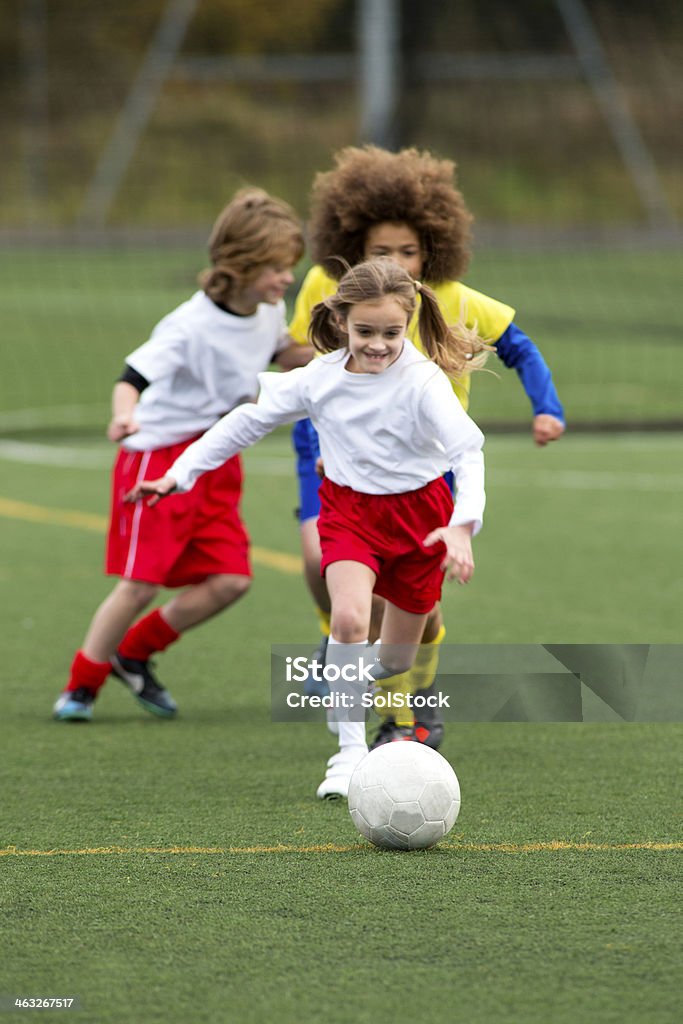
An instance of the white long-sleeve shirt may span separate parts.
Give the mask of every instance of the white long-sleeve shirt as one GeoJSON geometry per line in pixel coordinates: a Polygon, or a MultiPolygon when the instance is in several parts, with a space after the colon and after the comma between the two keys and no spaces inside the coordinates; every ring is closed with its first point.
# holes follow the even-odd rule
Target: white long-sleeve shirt
{"type": "Polygon", "coordinates": [[[283,374],[263,373],[258,376],[261,389],[258,402],[234,409],[184,452],[168,470],[180,491],[189,490],[200,474],[219,465],[277,427],[309,416],[318,431],[326,476],[336,484],[374,495],[414,491],[452,469],[456,480],[457,497],[450,526],[473,522],[475,533],[481,527],[485,502],[483,452],[483,434],[462,408],[446,375],[406,339],[400,357],[379,374],[360,374],[347,371],[348,350],[329,353],[303,367],[283,374]]]}

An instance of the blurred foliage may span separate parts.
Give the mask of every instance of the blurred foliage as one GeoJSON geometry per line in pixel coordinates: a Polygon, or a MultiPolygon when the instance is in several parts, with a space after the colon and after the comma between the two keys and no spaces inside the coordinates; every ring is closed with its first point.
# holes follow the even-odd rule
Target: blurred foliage
{"type": "MultiPolygon", "coordinates": [[[[397,134],[401,143],[421,145],[460,162],[464,189],[480,219],[564,224],[639,220],[643,211],[592,93],[584,81],[494,81],[418,82],[411,73],[411,57],[418,51],[489,54],[524,53],[568,55],[573,50],[554,0],[458,0],[402,0],[402,43],[406,81],[397,134]]],[[[0,99],[3,116],[3,159],[0,163],[0,225],[70,224],[76,218],[86,188],[154,34],[168,0],[89,0],[4,0],[0,5],[0,99]],[[44,44],[42,108],[39,83],[41,25],[44,44]]],[[[330,165],[335,149],[358,142],[358,93],[354,83],[325,83],[197,81],[171,76],[164,86],[110,217],[111,222],[187,225],[207,222],[231,190],[251,180],[287,197],[303,211],[314,172],[330,165]]],[[[657,164],[672,204],[683,214],[681,134],[673,128],[683,121],[683,5],[672,0],[586,0],[620,86],[657,164]]],[[[356,44],[356,0],[199,0],[182,46],[182,56],[229,56],[352,53],[356,44]]]]}
{"type": "MultiPolygon", "coordinates": [[[[445,38],[457,40],[457,52],[477,52],[542,51],[569,52],[567,33],[555,0],[493,0],[446,3],[441,0],[403,0],[402,11],[405,44],[444,50],[445,38]]],[[[657,36],[683,34],[683,6],[676,0],[658,0],[652,5],[640,0],[582,0],[600,33],[607,32],[607,42],[630,30],[639,35],[642,29],[657,36]]]]}
{"type": "MultiPolygon", "coordinates": [[[[225,53],[248,54],[305,52],[332,43],[339,47],[338,33],[339,19],[334,15],[345,14],[349,4],[339,0],[266,0],[256,3],[252,0],[202,0],[188,35],[186,46],[188,51],[215,54],[225,53]]],[[[352,38],[343,42],[352,44],[352,38]]]]}

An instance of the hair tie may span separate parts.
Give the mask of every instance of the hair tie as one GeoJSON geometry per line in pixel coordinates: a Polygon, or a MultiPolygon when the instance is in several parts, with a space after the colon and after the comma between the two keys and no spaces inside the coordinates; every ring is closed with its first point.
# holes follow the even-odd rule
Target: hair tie
{"type": "Polygon", "coordinates": [[[416,291],[416,293],[420,293],[422,289],[422,285],[420,281],[414,279],[413,283],[416,291]]]}

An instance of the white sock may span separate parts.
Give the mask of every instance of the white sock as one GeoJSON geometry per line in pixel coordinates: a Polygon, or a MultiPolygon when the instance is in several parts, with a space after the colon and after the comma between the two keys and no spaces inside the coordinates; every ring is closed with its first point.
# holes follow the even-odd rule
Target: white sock
{"type": "Polygon", "coordinates": [[[352,746],[366,746],[366,730],[365,721],[361,722],[339,722],[339,743],[340,749],[352,746]]]}
{"type": "MultiPolygon", "coordinates": [[[[365,728],[365,721],[348,721],[348,715],[351,709],[345,714],[342,708],[334,710],[338,727],[339,747],[343,750],[350,747],[366,747],[365,728]]],[[[330,635],[327,648],[326,665],[336,665],[341,669],[347,665],[357,664],[359,656],[367,647],[367,639],[353,644],[343,643],[330,635]]],[[[341,685],[330,682],[330,693],[336,693],[349,692],[349,685],[343,691],[341,685]]]]}

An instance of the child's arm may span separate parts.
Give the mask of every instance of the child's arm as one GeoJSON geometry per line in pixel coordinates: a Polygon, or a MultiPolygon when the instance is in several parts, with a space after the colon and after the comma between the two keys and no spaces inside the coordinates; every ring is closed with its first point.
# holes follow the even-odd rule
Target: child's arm
{"type": "Polygon", "coordinates": [[[135,418],[135,410],[141,394],[155,381],[171,374],[187,362],[187,342],[184,333],[168,329],[169,316],[155,327],[149,339],[126,357],[124,370],[114,386],[112,398],[112,417],[106,433],[110,440],[117,442],[138,431],[139,426],[135,418]]]}
{"type": "Polygon", "coordinates": [[[555,388],[551,373],[538,348],[513,321],[494,344],[498,355],[507,367],[515,369],[531,402],[534,414],[533,427],[534,440],[540,447],[559,438],[565,429],[564,412],[555,388]]]}
{"type": "Polygon", "coordinates": [[[257,404],[247,403],[231,411],[182,453],[161,479],[139,482],[126,496],[127,501],[137,501],[145,495],[154,495],[151,504],[172,491],[189,491],[201,474],[217,467],[279,426],[307,416],[307,409],[303,396],[303,368],[286,374],[265,373],[259,375],[261,390],[257,404]]]}
{"type": "Polygon", "coordinates": [[[137,432],[139,427],[135,419],[135,410],[141,393],[134,385],[122,380],[118,380],[114,387],[112,395],[112,417],[107,429],[107,438],[114,442],[118,442],[128,436],[137,432]]]}
{"type": "Polygon", "coordinates": [[[462,583],[467,583],[472,578],[474,567],[471,539],[481,529],[485,504],[483,443],[484,436],[454,396],[451,386],[445,375],[440,374],[429,382],[429,387],[425,388],[420,405],[420,419],[427,423],[444,448],[455,477],[456,487],[456,499],[449,525],[432,531],[422,543],[428,547],[440,542],[444,544],[446,551],[441,567],[446,572],[449,580],[456,578],[462,583]]]}
{"type": "Polygon", "coordinates": [[[421,430],[439,441],[443,447],[449,464],[455,476],[457,496],[449,526],[472,524],[472,535],[476,535],[482,526],[485,503],[483,445],[485,436],[465,411],[453,392],[449,379],[440,371],[432,372],[421,393],[417,417],[421,430]]]}
{"type": "Polygon", "coordinates": [[[452,453],[449,457],[455,476],[457,494],[453,513],[448,526],[435,529],[422,542],[427,547],[441,541],[447,549],[440,567],[446,572],[448,580],[456,579],[463,584],[469,582],[474,572],[474,564],[471,539],[481,528],[485,503],[483,452],[474,443],[471,448],[459,453],[452,453]]]}
{"type": "Polygon", "coordinates": [[[463,525],[443,527],[433,531],[423,540],[424,547],[429,547],[439,542],[443,543],[446,549],[446,553],[441,564],[441,569],[446,571],[448,580],[457,579],[460,583],[465,584],[471,579],[474,572],[474,562],[471,542],[473,523],[463,525]]]}
{"type": "Polygon", "coordinates": [[[273,360],[282,371],[288,371],[308,364],[315,355],[315,350],[312,345],[299,343],[290,338],[290,342],[288,346],[279,351],[275,356],[273,360]]]}

